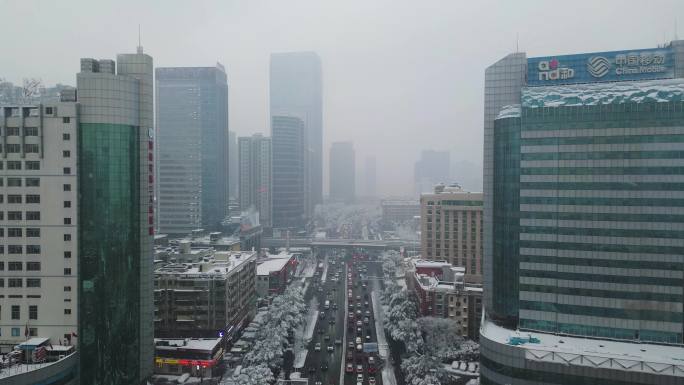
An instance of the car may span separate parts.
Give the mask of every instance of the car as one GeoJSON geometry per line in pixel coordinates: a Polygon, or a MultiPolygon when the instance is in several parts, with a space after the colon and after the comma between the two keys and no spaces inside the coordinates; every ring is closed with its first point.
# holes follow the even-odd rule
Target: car
{"type": "Polygon", "coordinates": [[[352,313],[349,314],[349,319],[352,320],[354,319],[354,314],[352,313]]]}
{"type": "Polygon", "coordinates": [[[372,376],[371,375],[368,379],[368,384],[371,385],[375,385],[376,383],[375,378],[372,376]]]}
{"type": "Polygon", "coordinates": [[[323,334],[324,332],[323,328],[319,328],[318,330],[318,334],[323,334]]]}
{"type": "Polygon", "coordinates": [[[373,373],[377,372],[377,368],[375,366],[371,366],[369,365],[367,369],[368,373],[373,373]]]}
{"type": "Polygon", "coordinates": [[[328,366],[327,362],[323,362],[321,365],[321,369],[322,371],[326,371],[328,370],[328,366]]]}
{"type": "Polygon", "coordinates": [[[327,349],[328,351],[329,352],[333,352],[334,350],[334,345],[328,345],[327,349]]]}
{"type": "Polygon", "coordinates": [[[367,340],[365,341],[370,341],[371,340],[371,336],[370,335],[366,335],[365,339],[367,340]]]}
{"type": "Polygon", "coordinates": [[[363,366],[361,365],[357,365],[356,370],[357,373],[363,373],[364,371],[363,366]]]}
{"type": "Polygon", "coordinates": [[[320,319],[325,319],[325,312],[321,312],[319,315],[320,319]]]}
{"type": "Polygon", "coordinates": [[[358,327],[362,326],[362,322],[360,320],[356,322],[357,327],[358,327]]]}
{"type": "Polygon", "coordinates": [[[327,335],[327,333],[324,337],[325,342],[326,341],[329,341],[330,339],[330,335],[327,335]]]}
{"type": "Polygon", "coordinates": [[[367,301],[365,301],[364,304],[365,307],[368,307],[369,306],[369,302],[367,301]]]}
{"type": "Polygon", "coordinates": [[[361,310],[357,310],[356,313],[357,315],[361,316],[362,314],[361,310]]]}
{"type": "Polygon", "coordinates": [[[329,321],[330,324],[335,324],[335,319],[333,318],[332,317],[329,321]]]}
{"type": "Polygon", "coordinates": [[[353,358],[353,347],[352,345],[352,350],[348,350],[346,353],[346,357],[349,361],[350,360],[353,358]]]}
{"type": "Polygon", "coordinates": [[[357,374],[357,382],[363,382],[363,374],[357,374]]]}
{"type": "Polygon", "coordinates": [[[375,361],[375,357],[371,356],[368,357],[368,362],[369,366],[370,366],[374,365],[376,360],[375,361]]]}
{"type": "Polygon", "coordinates": [[[316,343],[314,349],[316,351],[321,351],[321,345],[320,343],[316,343]]]}
{"type": "Polygon", "coordinates": [[[367,317],[365,317],[363,323],[367,325],[369,324],[369,318],[367,317]]]}
{"type": "Polygon", "coordinates": [[[322,385],[322,382],[321,381],[317,381],[316,380],[315,385],[322,385]]]}
{"type": "Polygon", "coordinates": [[[357,344],[363,343],[362,342],[361,337],[356,337],[355,342],[357,344]]]}
{"type": "Polygon", "coordinates": [[[365,313],[366,316],[370,316],[371,314],[372,313],[368,310],[366,310],[365,313]]]}
{"type": "Polygon", "coordinates": [[[342,343],[343,342],[339,339],[336,339],[335,341],[335,345],[341,345],[342,343]]]}
{"type": "Polygon", "coordinates": [[[353,349],[354,347],[354,343],[353,341],[349,341],[348,343],[348,347],[349,349],[353,349]]]}
{"type": "Polygon", "coordinates": [[[360,335],[362,334],[362,330],[361,328],[357,328],[356,333],[358,334],[356,335],[360,335]]]}
{"type": "Polygon", "coordinates": [[[354,369],[353,370],[353,365],[351,363],[347,363],[345,368],[345,372],[348,373],[353,373],[354,369]]]}
{"type": "Polygon", "coordinates": [[[361,344],[357,344],[359,345],[356,345],[356,349],[357,351],[361,351],[363,350],[363,346],[361,344]]]}
{"type": "Polygon", "coordinates": [[[308,368],[308,372],[312,373],[316,372],[316,368],[313,366],[309,366],[308,368]]]}

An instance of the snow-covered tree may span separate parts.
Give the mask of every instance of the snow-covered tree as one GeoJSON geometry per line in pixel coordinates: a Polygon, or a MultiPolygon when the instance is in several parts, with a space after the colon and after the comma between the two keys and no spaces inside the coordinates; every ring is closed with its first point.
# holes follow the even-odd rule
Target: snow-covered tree
{"type": "Polygon", "coordinates": [[[446,379],[446,374],[443,367],[439,361],[430,355],[420,354],[413,354],[403,360],[401,364],[401,369],[404,374],[406,383],[413,385],[441,385],[441,380],[446,379]]]}
{"type": "Polygon", "coordinates": [[[425,353],[437,357],[444,362],[449,362],[457,358],[462,351],[461,347],[466,340],[458,333],[458,324],[453,320],[445,318],[426,317],[422,317],[417,319],[418,326],[424,341],[425,353]]]}
{"type": "Polygon", "coordinates": [[[259,365],[255,366],[249,366],[245,367],[241,370],[240,374],[233,376],[233,380],[238,384],[243,385],[263,385],[273,383],[275,380],[273,374],[271,370],[268,366],[264,365],[259,365]]]}

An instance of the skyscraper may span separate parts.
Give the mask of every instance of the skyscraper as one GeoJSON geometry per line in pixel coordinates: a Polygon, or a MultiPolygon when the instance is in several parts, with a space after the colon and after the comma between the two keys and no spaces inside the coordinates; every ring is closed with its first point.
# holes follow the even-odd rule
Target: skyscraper
{"type": "Polygon", "coordinates": [[[364,175],[364,190],[363,195],[366,197],[372,198],[377,196],[377,164],[375,156],[367,156],[365,160],[364,175]]]}
{"type": "Polygon", "coordinates": [[[486,318],[481,329],[481,380],[494,384],[574,384],[578,383],[645,384],[682,383],[684,377],[678,357],[684,356],[684,269],[681,203],[684,199],[681,162],[684,138],[684,79],[684,40],[658,48],[534,58],[528,59],[521,75],[510,75],[520,69],[517,62],[505,72],[513,78],[524,77],[528,81],[518,90],[520,103],[500,108],[492,122],[488,164],[490,168],[489,230],[491,261],[486,262],[486,318]]]}
{"type": "Polygon", "coordinates": [[[330,152],[329,165],[330,170],[329,173],[330,200],[333,202],[353,203],[355,199],[355,169],[356,169],[354,148],[352,142],[336,142],[331,144],[330,152]]]}
{"type": "Polygon", "coordinates": [[[298,117],[304,123],[305,189],[305,215],[311,218],[315,205],[322,202],[322,167],[323,163],[322,150],[323,125],[322,120],[322,74],[320,57],[314,52],[291,52],[271,54],[270,66],[270,109],[271,117],[280,116],[298,117]]]}
{"type": "Polygon", "coordinates": [[[153,118],[153,59],[139,48],[137,53],[117,55],[116,67],[113,60],[81,59],[81,71],[77,76],[77,89],[80,106],[80,121],[78,127],[78,161],[79,167],[78,190],[78,268],[80,379],[83,384],[108,385],[139,384],[153,373],[153,331],[152,270],[154,137],[153,118]]]}
{"type": "Polygon", "coordinates": [[[197,228],[218,229],[227,211],[228,145],[228,92],[227,77],[223,67],[218,63],[216,67],[165,67],[156,69],[158,153],[158,181],[159,231],[163,233],[186,234],[197,228]]]}
{"type": "Polygon", "coordinates": [[[435,185],[439,183],[443,183],[447,182],[450,176],[450,155],[449,151],[443,151],[425,150],[421,152],[421,157],[419,161],[415,163],[414,173],[415,189],[416,196],[422,193],[429,193],[433,191],[435,185]]]}
{"type": "Polygon", "coordinates": [[[305,126],[303,120],[297,117],[281,116],[273,116],[271,125],[272,131],[272,145],[273,215],[273,228],[297,228],[303,226],[306,218],[304,189],[305,171],[305,126]]]}
{"type": "Polygon", "coordinates": [[[272,228],[272,147],[271,138],[264,137],[260,134],[256,134],[250,137],[241,137],[238,139],[239,163],[239,185],[240,191],[239,195],[240,209],[244,211],[253,208],[259,212],[260,223],[263,227],[272,228]]]}
{"type": "Polygon", "coordinates": [[[229,131],[228,140],[228,183],[228,196],[231,198],[236,199],[238,198],[239,180],[239,166],[237,138],[235,131],[229,131]]]}

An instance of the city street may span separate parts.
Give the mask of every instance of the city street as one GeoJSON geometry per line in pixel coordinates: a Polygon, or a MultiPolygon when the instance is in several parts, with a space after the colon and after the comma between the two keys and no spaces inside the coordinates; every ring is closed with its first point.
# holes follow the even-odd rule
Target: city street
{"type": "MultiPolygon", "coordinates": [[[[345,384],[356,385],[359,374],[363,376],[362,385],[382,384],[380,373],[382,366],[376,353],[365,353],[360,349],[364,343],[378,342],[374,319],[371,291],[372,285],[364,280],[368,273],[365,261],[328,256],[326,274],[321,270],[315,275],[309,293],[317,299],[319,316],[316,322],[315,330],[309,346],[302,376],[308,378],[310,385],[318,385],[345,384]],[[347,364],[351,364],[351,372],[347,371],[347,364]],[[325,308],[328,300],[328,309],[325,308]]],[[[376,271],[370,270],[374,276],[376,271]]]]}

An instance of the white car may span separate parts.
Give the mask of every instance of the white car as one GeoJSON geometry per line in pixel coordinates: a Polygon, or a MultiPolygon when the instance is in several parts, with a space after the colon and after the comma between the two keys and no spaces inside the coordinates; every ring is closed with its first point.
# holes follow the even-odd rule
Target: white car
{"type": "Polygon", "coordinates": [[[363,374],[357,374],[357,382],[358,382],[362,383],[363,381],[363,374]]]}
{"type": "Polygon", "coordinates": [[[315,346],[314,350],[317,351],[321,351],[321,345],[320,343],[316,343],[315,346]]]}

